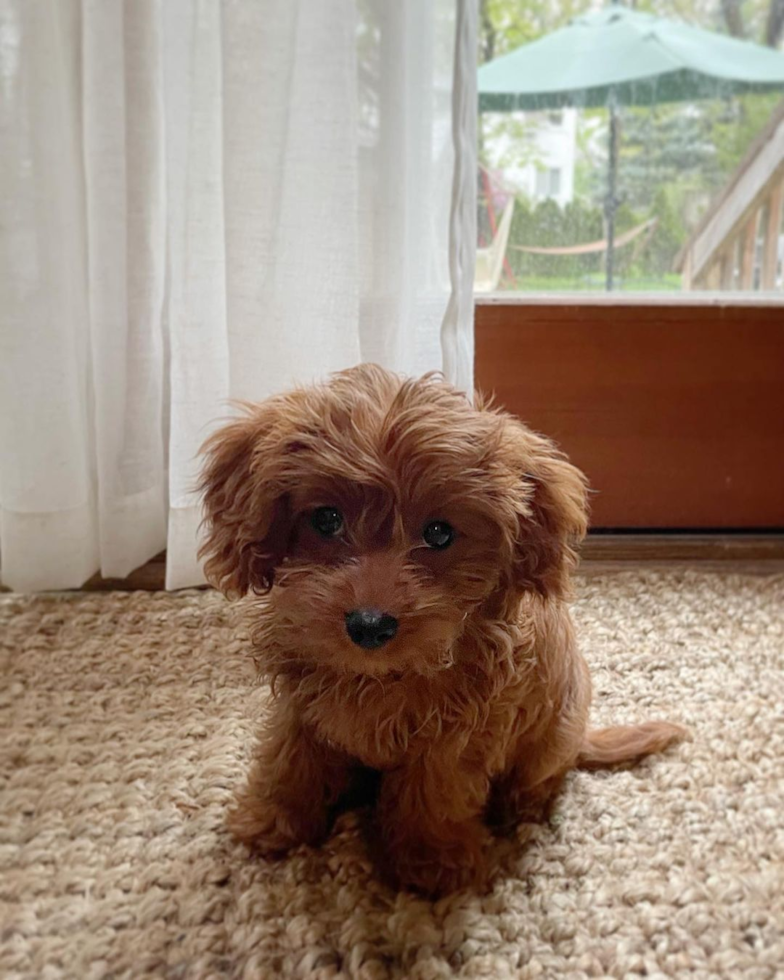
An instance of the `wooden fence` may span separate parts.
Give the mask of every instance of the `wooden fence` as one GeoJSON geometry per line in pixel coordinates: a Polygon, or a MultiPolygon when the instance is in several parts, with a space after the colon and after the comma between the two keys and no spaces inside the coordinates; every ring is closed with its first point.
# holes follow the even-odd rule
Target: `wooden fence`
{"type": "Polygon", "coordinates": [[[784,289],[784,136],[784,102],[782,102],[719,197],[682,251],[677,264],[683,275],[684,289],[723,291],[772,291],[784,289]]]}

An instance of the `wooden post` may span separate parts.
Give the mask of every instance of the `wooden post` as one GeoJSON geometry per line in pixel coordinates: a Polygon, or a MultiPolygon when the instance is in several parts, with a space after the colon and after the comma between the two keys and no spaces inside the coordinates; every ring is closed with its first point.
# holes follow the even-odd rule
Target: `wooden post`
{"type": "Polygon", "coordinates": [[[692,275],[692,252],[690,248],[686,254],[683,262],[682,269],[681,288],[684,290],[691,290],[695,288],[695,284],[692,275]]]}
{"type": "Polygon", "coordinates": [[[736,249],[735,240],[731,240],[722,253],[720,261],[721,268],[720,283],[720,291],[731,291],[733,287],[735,253],[736,249]]]}
{"type": "Polygon", "coordinates": [[[773,188],[769,201],[767,226],[765,230],[764,248],[762,261],[761,290],[775,290],[778,259],[779,238],[782,233],[782,199],[784,195],[784,180],[780,180],[773,188]]]}
{"type": "Polygon", "coordinates": [[[745,226],[743,233],[743,248],[741,264],[741,274],[740,289],[744,291],[753,290],[753,278],[758,219],[759,213],[756,209],[745,226]]]}
{"type": "Polygon", "coordinates": [[[607,244],[605,265],[606,275],[606,292],[614,290],[614,252],[616,212],[620,203],[617,194],[618,147],[619,135],[619,113],[617,100],[615,92],[611,89],[609,97],[609,149],[608,192],[605,203],[606,233],[607,244]]]}
{"type": "Polygon", "coordinates": [[[704,278],[704,289],[711,291],[717,291],[720,289],[721,281],[721,273],[720,264],[717,260],[711,263],[711,264],[704,278]]]}

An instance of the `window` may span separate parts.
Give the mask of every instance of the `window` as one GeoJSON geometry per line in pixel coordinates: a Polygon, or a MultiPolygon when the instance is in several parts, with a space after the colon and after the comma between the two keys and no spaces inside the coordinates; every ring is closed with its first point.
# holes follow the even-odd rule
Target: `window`
{"type": "Polygon", "coordinates": [[[559,196],[561,183],[561,172],[559,168],[554,167],[536,169],[536,198],[545,199],[559,196]]]}
{"type": "MultiPolygon", "coordinates": [[[[557,0],[545,5],[526,0],[482,0],[481,33],[479,152],[481,171],[478,220],[480,255],[487,272],[477,280],[476,375],[479,388],[495,393],[498,403],[555,439],[590,478],[594,529],[784,529],[784,446],[780,393],[784,388],[784,118],[784,36],[770,15],[774,0],[739,5],[710,0],[695,4],[658,0],[605,4],[595,0],[557,0]],[[718,92],[707,77],[692,91],[676,87],[694,71],[599,91],[586,73],[583,90],[547,92],[548,77],[558,86],[570,61],[561,34],[556,54],[547,40],[575,20],[592,19],[584,29],[599,30],[602,19],[645,18],[652,14],[675,21],[687,15],[705,65],[712,60],[711,34],[743,33],[757,70],[768,71],[769,91],[745,92],[737,77],[718,92]],[[510,73],[502,62],[518,49],[521,55],[510,73]],[[740,25],[725,22],[730,6],[740,25]],[[719,304],[709,294],[724,293],[719,304]]],[[[740,54],[735,66],[738,78],[744,71],[740,54]]]]}
{"type": "Polygon", "coordinates": [[[515,203],[496,290],[523,292],[619,291],[641,293],[722,291],[779,292],[784,158],[784,31],[769,15],[773,0],[744,5],[731,21],[725,16],[728,5],[716,0],[685,6],[676,0],[605,4],[588,0],[559,0],[544,6],[531,0],[482,0],[480,52],[487,60],[479,67],[480,153],[485,192],[481,195],[478,220],[481,247],[488,247],[509,198],[515,203]],[[635,38],[655,34],[662,64],[651,66],[651,79],[634,79],[635,38]],[[607,81],[607,62],[629,66],[629,76],[607,81]],[[576,88],[565,91],[563,65],[570,64],[576,88]],[[749,78],[764,82],[750,92],[749,78]],[[672,37],[684,42],[669,49],[672,37]],[[743,43],[731,37],[741,31],[743,43]],[[621,20],[628,30],[616,31],[621,20]]]}

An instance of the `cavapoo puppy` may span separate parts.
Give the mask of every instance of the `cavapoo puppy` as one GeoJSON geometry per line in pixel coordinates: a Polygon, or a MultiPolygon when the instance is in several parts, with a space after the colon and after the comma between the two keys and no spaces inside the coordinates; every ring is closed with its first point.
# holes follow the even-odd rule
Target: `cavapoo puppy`
{"type": "Polygon", "coordinates": [[[202,551],[209,580],[228,595],[246,596],[254,654],[274,693],[271,713],[260,738],[248,783],[229,819],[233,834],[266,855],[324,838],[333,808],[367,769],[381,775],[375,804],[376,836],[384,869],[399,883],[434,895],[487,881],[488,825],[541,816],[571,768],[619,764],[662,749],[683,733],[676,725],[660,722],[590,731],[587,726],[591,689],[587,666],[578,651],[567,604],[576,546],[586,532],[586,486],[582,474],[549,442],[506,413],[471,404],[462,394],[433,376],[407,381],[371,364],[335,375],[328,383],[270,398],[219,430],[207,441],[203,484],[207,532],[202,551]]]}

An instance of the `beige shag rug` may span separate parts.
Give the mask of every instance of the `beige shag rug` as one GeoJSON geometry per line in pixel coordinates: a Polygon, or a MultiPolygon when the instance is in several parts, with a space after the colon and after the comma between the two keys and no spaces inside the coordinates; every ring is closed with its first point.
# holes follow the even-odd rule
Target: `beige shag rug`
{"type": "Polygon", "coordinates": [[[323,850],[302,849],[280,864],[252,860],[223,831],[224,810],[245,769],[254,727],[266,693],[252,684],[252,669],[226,603],[214,593],[0,596],[0,975],[5,978],[236,977],[394,978],[679,977],[767,980],[784,976],[784,577],[648,571],[592,574],[580,579],[576,618],[595,676],[597,722],[664,716],[690,725],[694,740],[629,772],[572,775],[551,826],[521,828],[519,854],[488,896],[460,895],[435,903],[387,890],[373,879],[355,814],[345,814],[323,850]]]}

